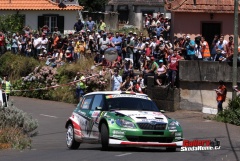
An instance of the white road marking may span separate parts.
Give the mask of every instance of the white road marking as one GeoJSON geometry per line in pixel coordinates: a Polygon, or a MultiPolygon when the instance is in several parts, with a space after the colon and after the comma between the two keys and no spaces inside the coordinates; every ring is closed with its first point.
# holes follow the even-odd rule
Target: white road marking
{"type": "Polygon", "coordinates": [[[210,120],[205,120],[202,122],[213,122],[210,120]]]}
{"type": "Polygon", "coordinates": [[[43,114],[39,114],[42,116],[54,118],[58,118],[55,116],[47,115],[43,114]]]}
{"type": "Polygon", "coordinates": [[[129,155],[133,153],[124,153],[126,154],[115,155],[119,157],[129,155]]]}

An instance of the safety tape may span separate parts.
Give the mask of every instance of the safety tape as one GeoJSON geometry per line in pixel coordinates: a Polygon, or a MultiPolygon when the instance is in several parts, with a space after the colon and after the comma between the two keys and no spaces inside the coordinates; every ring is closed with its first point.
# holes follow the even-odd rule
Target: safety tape
{"type": "MultiPolygon", "coordinates": [[[[74,81],[64,84],[57,85],[46,87],[33,89],[19,90],[12,90],[9,92],[22,92],[33,91],[48,90],[55,88],[66,86],[72,85],[83,80],[84,80],[94,77],[99,76],[97,73],[96,75],[88,76],[90,77],[85,77],[85,79],[78,80],[74,81]]],[[[3,91],[2,93],[7,93],[3,91]]]]}

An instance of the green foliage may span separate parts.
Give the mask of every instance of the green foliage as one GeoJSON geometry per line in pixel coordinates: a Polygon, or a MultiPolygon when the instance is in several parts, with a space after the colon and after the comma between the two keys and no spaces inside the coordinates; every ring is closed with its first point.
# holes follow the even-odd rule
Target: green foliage
{"type": "Polygon", "coordinates": [[[10,32],[12,33],[22,31],[24,22],[24,17],[23,15],[15,14],[6,15],[2,14],[4,15],[0,15],[0,31],[3,31],[5,33],[10,32]]]}
{"type": "Polygon", "coordinates": [[[8,75],[11,81],[12,80],[16,80],[30,73],[39,63],[36,59],[23,56],[19,55],[16,55],[9,52],[7,52],[0,57],[0,74],[1,76],[6,75],[8,75]]]}
{"type": "Polygon", "coordinates": [[[12,148],[21,149],[27,148],[31,145],[31,141],[30,136],[32,136],[36,134],[36,130],[38,126],[38,122],[29,115],[21,110],[12,105],[9,106],[11,107],[0,108],[0,144],[2,144],[6,143],[10,144],[12,148]]]}
{"type": "Polygon", "coordinates": [[[222,112],[218,114],[215,118],[218,122],[219,121],[232,124],[239,126],[240,126],[240,96],[238,96],[234,99],[229,101],[228,106],[229,107],[222,112]]]}
{"type": "Polygon", "coordinates": [[[107,0],[79,0],[79,4],[82,6],[84,6],[84,10],[86,10],[90,12],[97,11],[104,11],[105,7],[105,4],[109,1],[107,0]]]}

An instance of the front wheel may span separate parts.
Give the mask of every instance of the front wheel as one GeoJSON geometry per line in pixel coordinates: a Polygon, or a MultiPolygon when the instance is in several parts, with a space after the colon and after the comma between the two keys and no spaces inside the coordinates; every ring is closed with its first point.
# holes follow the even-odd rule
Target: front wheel
{"type": "Polygon", "coordinates": [[[66,138],[67,147],[70,149],[78,149],[80,145],[80,143],[75,140],[74,135],[74,129],[72,125],[73,124],[69,124],[67,129],[66,138]]]}
{"type": "Polygon", "coordinates": [[[102,150],[108,150],[109,146],[109,132],[106,124],[103,123],[101,126],[101,138],[102,150]]]}

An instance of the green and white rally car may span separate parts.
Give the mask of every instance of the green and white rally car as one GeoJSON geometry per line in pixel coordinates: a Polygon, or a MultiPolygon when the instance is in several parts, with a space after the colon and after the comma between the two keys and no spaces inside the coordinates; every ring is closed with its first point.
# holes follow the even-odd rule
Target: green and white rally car
{"type": "Polygon", "coordinates": [[[181,126],[176,120],[169,118],[160,112],[158,108],[155,104],[147,95],[143,94],[129,92],[115,91],[104,91],[102,92],[94,92],[86,94],[77,106],[77,107],[67,121],[65,127],[67,129],[66,138],[67,147],[71,149],[78,149],[81,143],[101,143],[103,150],[107,150],[110,147],[116,145],[122,146],[159,147],[166,147],[168,150],[175,151],[177,147],[182,147],[183,134],[181,126]]]}

